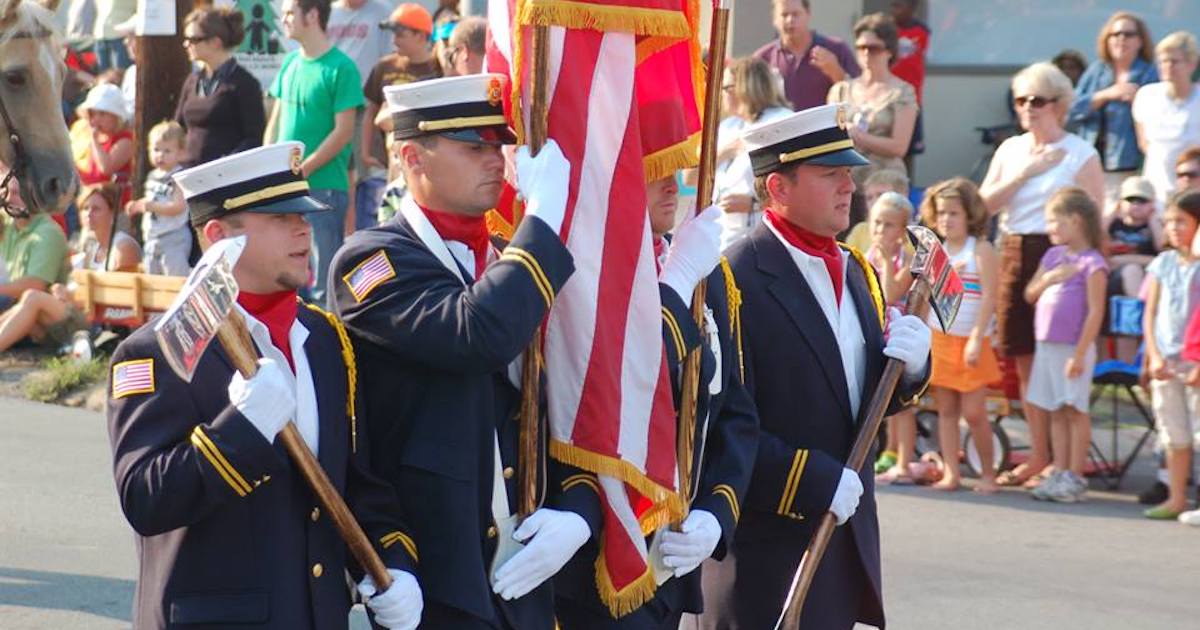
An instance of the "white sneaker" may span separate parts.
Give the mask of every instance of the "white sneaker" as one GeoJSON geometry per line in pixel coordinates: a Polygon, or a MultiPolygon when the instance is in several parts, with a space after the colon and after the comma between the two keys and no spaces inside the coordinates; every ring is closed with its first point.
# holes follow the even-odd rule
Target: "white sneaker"
{"type": "Polygon", "coordinates": [[[1177,517],[1179,522],[1187,525],[1200,527],[1200,509],[1195,510],[1184,511],[1177,517]]]}
{"type": "Polygon", "coordinates": [[[1058,481],[1051,488],[1047,490],[1047,498],[1052,501],[1060,503],[1073,503],[1078,500],[1077,493],[1077,484],[1069,471],[1062,471],[1057,474],[1058,481]]]}
{"type": "Polygon", "coordinates": [[[1031,495],[1038,500],[1051,500],[1051,496],[1056,492],[1058,487],[1064,483],[1063,471],[1056,471],[1044,479],[1031,491],[1031,495]]]}

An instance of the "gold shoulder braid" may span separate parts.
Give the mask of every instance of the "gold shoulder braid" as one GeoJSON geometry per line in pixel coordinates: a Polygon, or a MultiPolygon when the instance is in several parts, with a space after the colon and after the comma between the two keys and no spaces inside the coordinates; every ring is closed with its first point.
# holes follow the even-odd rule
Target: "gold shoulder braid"
{"type": "Polygon", "coordinates": [[[738,357],[739,376],[744,382],[744,363],[740,314],[740,307],[742,303],[742,298],[740,290],[736,284],[735,278],[727,258],[722,255],[720,263],[724,278],[726,291],[727,305],[729,313],[731,331],[736,340],[738,357]]]}
{"type": "Polygon", "coordinates": [[[861,252],[851,245],[839,242],[840,246],[847,250],[858,263],[863,270],[864,275],[867,280],[869,291],[878,314],[881,328],[886,328],[886,314],[884,297],[877,277],[873,268],[861,252]]]}
{"type": "Polygon", "coordinates": [[[353,348],[344,325],[336,316],[312,304],[305,303],[306,307],[324,317],[336,332],[341,346],[343,360],[346,367],[348,385],[347,398],[347,410],[351,423],[352,452],[356,452],[357,448],[356,389],[357,375],[356,360],[353,348]]]}

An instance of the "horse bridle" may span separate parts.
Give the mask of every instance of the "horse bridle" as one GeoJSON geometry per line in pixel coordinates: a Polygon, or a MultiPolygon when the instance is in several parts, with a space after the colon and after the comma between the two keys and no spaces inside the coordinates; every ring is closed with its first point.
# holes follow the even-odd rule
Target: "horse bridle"
{"type": "MultiPolygon", "coordinates": [[[[14,154],[14,159],[7,172],[0,182],[0,208],[12,218],[28,218],[31,214],[27,207],[18,208],[8,202],[9,188],[15,175],[27,167],[29,161],[23,146],[20,134],[17,130],[4,103],[2,92],[0,95],[0,117],[8,132],[8,139],[12,146],[14,154]]],[[[43,27],[35,31],[21,30],[7,37],[10,39],[27,38],[40,39],[52,35],[51,31],[43,27]]]]}

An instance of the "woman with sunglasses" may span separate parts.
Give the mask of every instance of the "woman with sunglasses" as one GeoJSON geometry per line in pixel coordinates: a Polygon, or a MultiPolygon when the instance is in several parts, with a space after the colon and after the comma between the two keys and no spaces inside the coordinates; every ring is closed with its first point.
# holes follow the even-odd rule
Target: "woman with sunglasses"
{"type": "Polygon", "coordinates": [[[918,111],[916,93],[911,85],[891,73],[890,65],[898,56],[898,32],[893,18],[881,12],[862,17],[854,26],[856,60],[863,70],[860,76],[839,82],[832,87],[828,96],[828,103],[847,103],[850,107],[848,132],[857,150],[867,157],[872,164],[854,169],[853,175],[857,189],[862,190],[866,179],[874,172],[887,169],[907,174],[904,158],[910,145],[918,111]]]}
{"type": "Polygon", "coordinates": [[[1098,59],[1090,65],[1078,82],[1069,115],[1070,127],[1099,152],[1105,177],[1105,193],[1102,209],[1107,210],[1119,200],[1118,194],[1122,181],[1141,168],[1143,160],[1135,132],[1131,105],[1137,92],[1142,86],[1159,81],[1159,76],[1152,59],[1153,42],[1145,22],[1131,12],[1119,11],[1110,16],[1100,31],[1097,42],[1098,59]]]}
{"type": "Polygon", "coordinates": [[[1173,166],[1178,156],[1187,148],[1200,144],[1200,91],[1192,80],[1200,61],[1200,51],[1195,36],[1188,32],[1177,31],[1163,38],[1155,48],[1155,56],[1161,81],[1147,86],[1139,90],[1133,102],[1132,111],[1139,145],[1145,155],[1142,174],[1155,188],[1155,197],[1163,208],[1175,189],[1173,166]]]}
{"type": "MultiPolygon", "coordinates": [[[[1043,255],[1050,246],[1044,208],[1048,200],[1060,189],[1072,186],[1082,187],[1098,205],[1104,197],[1104,176],[1096,149],[1087,141],[1065,130],[1064,126],[1073,95],[1071,80],[1051,63],[1037,63],[1022,70],[1013,79],[1014,106],[1020,125],[1026,132],[1008,139],[997,149],[981,188],[981,193],[991,214],[1000,216],[1000,278],[996,304],[997,344],[1001,352],[1016,364],[1023,402],[1028,386],[1034,348],[1034,309],[1023,297],[1024,288],[1033,276],[1043,255]]],[[[1022,404],[1030,430],[1031,453],[1028,462],[997,477],[999,485],[1037,485],[1044,468],[1050,465],[1048,418],[1033,405],[1022,404]]]]}
{"type": "Polygon", "coordinates": [[[175,120],[185,127],[187,135],[182,165],[193,166],[261,145],[265,124],[265,113],[260,83],[234,59],[234,51],[242,42],[245,34],[243,14],[234,8],[208,8],[195,9],[184,19],[184,44],[189,57],[198,67],[184,82],[175,113],[175,120]]]}

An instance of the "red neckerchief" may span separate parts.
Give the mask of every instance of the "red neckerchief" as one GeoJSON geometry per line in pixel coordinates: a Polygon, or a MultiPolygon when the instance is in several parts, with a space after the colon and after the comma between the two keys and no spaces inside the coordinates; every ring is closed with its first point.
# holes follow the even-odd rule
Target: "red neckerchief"
{"type": "Polygon", "coordinates": [[[653,237],[653,245],[654,259],[656,268],[656,272],[661,272],[663,256],[667,250],[668,244],[665,238],[661,236],[653,237]]]}
{"type": "Polygon", "coordinates": [[[238,302],[244,309],[267,327],[271,341],[284,355],[294,372],[295,368],[290,347],[289,334],[297,315],[297,291],[291,290],[265,294],[256,294],[243,291],[239,293],[238,302]]]}
{"type": "Polygon", "coordinates": [[[443,240],[463,243],[471,250],[475,257],[475,279],[479,279],[486,267],[490,241],[489,234],[484,216],[474,217],[432,210],[419,205],[418,206],[443,240]]]}
{"type": "Polygon", "coordinates": [[[839,306],[843,285],[843,266],[842,255],[835,238],[820,236],[796,225],[768,208],[764,213],[764,219],[790,244],[808,255],[819,258],[824,262],[835,292],[835,298],[839,306]]]}

